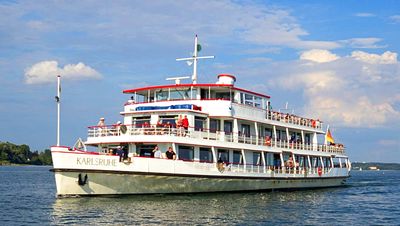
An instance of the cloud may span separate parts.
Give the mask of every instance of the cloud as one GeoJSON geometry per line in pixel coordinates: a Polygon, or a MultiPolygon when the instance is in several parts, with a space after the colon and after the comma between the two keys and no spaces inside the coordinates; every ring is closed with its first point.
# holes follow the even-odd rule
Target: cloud
{"type": "Polygon", "coordinates": [[[390,17],[391,20],[396,23],[400,23],[400,15],[394,15],[390,17]]]}
{"type": "Polygon", "coordinates": [[[311,49],[313,50],[306,51],[301,54],[300,57],[301,60],[307,60],[319,63],[331,62],[340,58],[336,55],[327,50],[315,49],[311,49]]]}
{"type": "Polygon", "coordinates": [[[362,61],[371,64],[396,64],[398,63],[397,58],[397,53],[392,52],[388,51],[385,52],[381,55],[376,54],[372,54],[361,51],[353,51],[351,55],[351,57],[352,57],[360,61],[362,61]]]}
{"type": "Polygon", "coordinates": [[[355,16],[360,17],[374,17],[377,15],[370,13],[360,12],[362,13],[356,13],[355,16]]]}
{"type": "Polygon", "coordinates": [[[379,45],[377,43],[382,41],[382,39],[378,38],[370,37],[368,38],[354,38],[350,39],[337,41],[340,43],[346,46],[353,48],[383,48],[387,46],[379,45]]]}
{"type": "Polygon", "coordinates": [[[70,64],[66,65],[62,68],[59,66],[57,61],[43,61],[35,64],[25,70],[25,84],[39,84],[56,82],[56,76],[61,75],[64,80],[72,80],[95,79],[100,79],[102,75],[89,66],[88,66],[81,62],[77,64],[70,64]]]}
{"type": "Polygon", "coordinates": [[[328,51],[311,51],[307,57],[302,54],[299,59],[308,59],[313,60],[318,59],[319,55],[336,56],[335,60],[327,61],[322,64],[305,64],[301,61],[285,62],[285,70],[286,75],[281,75],[273,80],[271,84],[295,92],[302,92],[305,103],[302,110],[304,114],[316,118],[333,123],[337,126],[352,127],[366,127],[368,128],[389,125],[400,125],[400,95],[398,94],[400,85],[400,64],[397,60],[397,53],[390,52],[386,52],[381,55],[358,51],[354,51],[350,56],[344,56],[340,57],[328,51]]]}

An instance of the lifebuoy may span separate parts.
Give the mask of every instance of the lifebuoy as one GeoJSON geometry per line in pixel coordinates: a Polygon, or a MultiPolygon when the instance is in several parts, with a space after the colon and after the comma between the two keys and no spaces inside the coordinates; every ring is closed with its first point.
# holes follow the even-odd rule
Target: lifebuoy
{"type": "Polygon", "coordinates": [[[318,167],[318,175],[321,176],[322,174],[322,167],[318,167]]]}
{"type": "Polygon", "coordinates": [[[218,164],[217,162],[217,168],[222,174],[225,170],[225,164],[223,162],[219,162],[218,164]]]}
{"type": "Polygon", "coordinates": [[[267,146],[271,146],[271,139],[268,137],[266,137],[265,140],[265,145],[267,146]]]}
{"type": "Polygon", "coordinates": [[[121,125],[120,128],[121,131],[124,135],[127,131],[127,126],[125,125],[121,125]]]}

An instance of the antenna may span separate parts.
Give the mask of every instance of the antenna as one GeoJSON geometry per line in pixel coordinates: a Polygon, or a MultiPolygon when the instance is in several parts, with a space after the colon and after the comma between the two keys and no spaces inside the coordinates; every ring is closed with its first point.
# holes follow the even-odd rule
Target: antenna
{"type": "Polygon", "coordinates": [[[183,76],[181,77],[172,77],[165,79],[168,80],[175,80],[175,84],[180,84],[182,79],[187,79],[191,77],[187,76],[183,76]]]}
{"type": "Polygon", "coordinates": [[[280,107],[278,110],[279,112],[288,113],[291,111],[291,114],[294,114],[294,108],[290,109],[291,108],[287,108],[289,107],[289,103],[287,101],[285,104],[285,108],[281,109],[280,107]]]}
{"type": "Polygon", "coordinates": [[[200,57],[199,58],[198,53],[201,49],[201,45],[199,44],[198,43],[198,37],[196,33],[194,47],[194,52],[192,57],[186,58],[179,58],[175,60],[178,61],[193,61],[193,68],[192,83],[195,84],[197,83],[197,63],[198,59],[212,59],[215,57],[213,56],[204,56],[200,57]]]}

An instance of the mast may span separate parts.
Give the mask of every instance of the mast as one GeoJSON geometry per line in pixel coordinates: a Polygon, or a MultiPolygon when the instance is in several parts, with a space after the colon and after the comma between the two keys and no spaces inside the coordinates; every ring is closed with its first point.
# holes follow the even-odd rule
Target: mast
{"type": "Polygon", "coordinates": [[[60,146],[60,96],[61,92],[60,75],[58,75],[57,78],[57,96],[54,98],[56,98],[57,106],[57,146],[60,146]]]}
{"type": "Polygon", "coordinates": [[[213,56],[204,56],[200,57],[199,58],[198,53],[201,49],[200,43],[199,45],[198,42],[198,37],[196,33],[195,37],[194,48],[193,56],[188,58],[179,58],[175,60],[178,61],[189,61],[191,65],[192,63],[193,65],[193,70],[192,79],[192,83],[195,84],[197,83],[197,63],[198,59],[212,59],[215,57],[213,56]]]}

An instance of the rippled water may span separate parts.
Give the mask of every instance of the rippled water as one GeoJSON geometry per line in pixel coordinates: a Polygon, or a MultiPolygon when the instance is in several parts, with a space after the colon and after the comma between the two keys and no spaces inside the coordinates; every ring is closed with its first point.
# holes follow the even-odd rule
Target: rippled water
{"type": "Polygon", "coordinates": [[[0,170],[0,225],[63,224],[97,225],[102,224],[116,225],[139,224],[182,224],[199,225],[203,224],[226,225],[238,224],[257,225],[346,225],[400,225],[400,171],[373,171],[352,172],[352,176],[345,187],[296,191],[253,192],[249,193],[223,193],[180,195],[163,195],[100,197],[68,198],[60,199],[55,198],[55,187],[53,173],[49,172],[50,167],[14,166],[2,166],[0,170]]]}

